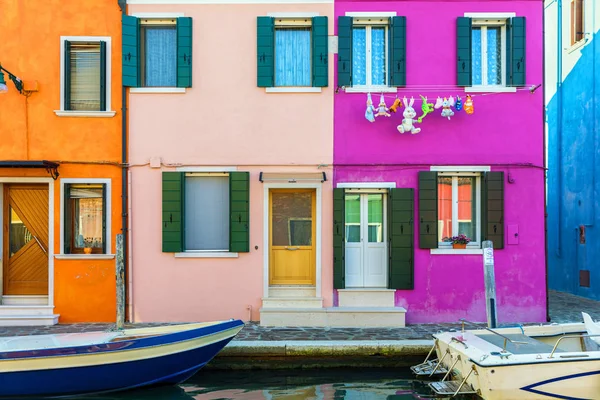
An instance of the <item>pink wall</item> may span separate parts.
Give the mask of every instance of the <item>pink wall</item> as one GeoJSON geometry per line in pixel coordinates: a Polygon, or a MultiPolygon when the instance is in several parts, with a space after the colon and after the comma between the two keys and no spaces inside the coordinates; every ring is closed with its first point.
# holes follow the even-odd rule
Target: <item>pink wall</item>
{"type": "MultiPolygon", "coordinates": [[[[486,165],[510,175],[514,183],[505,182],[505,226],[517,224],[519,228],[519,243],[495,251],[499,322],[545,322],[544,187],[543,156],[543,92],[539,88],[534,94],[525,89],[515,93],[473,94],[475,112],[472,116],[460,111],[449,121],[440,116],[441,110],[436,110],[416,126],[422,128],[419,134],[400,134],[395,127],[402,122],[401,111],[389,118],[380,117],[372,124],[364,118],[366,94],[340,92],[334,96],[334,152],[335,172],[334,183],[384,181],[397,183],[397,187],[418,188],[417,176],[418,170],[429,170],[429,165],[486,165]]],[[[465,99],[464,89],[456,87],[456,18],[467,12],[512,12],[527,18],[527,86],[542,84],[542,3],[538,1],[487,1],[455,2],[409,1],[395,2],[340,1],[335,3],[335,18],[349,12],[394,11],[407,17],[407,87],[398,89],[398,97],[414,96],[417,116],[421,115],[420,93],[434,103],[437,96],[460,96],[465,99]]],[[[407,323],[436,322],[454,322],[461,318],[477,321],[485,321],[485,304],[482,255],[431,255],[429,250],[418,249],[418,227],[415,227],[415,290],[396,292],[396,304],[407,308],[407,323]]],[[[387,93],[387,106],[392,105],[395,94],[387,93]]],[[[374,106],[379,102],[379,94],[372,93],[374,106]]],[[[415,205],[418,209],[418,192],[415,190],[415,205]]]]}

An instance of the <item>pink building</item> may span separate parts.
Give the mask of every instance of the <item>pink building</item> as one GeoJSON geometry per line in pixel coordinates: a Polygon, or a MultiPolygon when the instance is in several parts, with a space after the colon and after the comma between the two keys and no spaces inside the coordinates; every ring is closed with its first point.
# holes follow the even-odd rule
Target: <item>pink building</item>
{"type": "Polygon", "coordinates": [[[542,90],[531,89],[542,83],[542,28],[543,4],[537,0],[515,1],[335,1],[335,30],[338,40],[334,127],[334,288],[345,297],[348,290],[375,295],[393,292],[393,301],[382,306],[405,309],[408,323],[456,322],[460,317],[473,321],[486,321],[486,309],[483,274],[482,241],[492,240],[494,248],[498,322],[541,322],[546,320],[545,249],[544,232],[544,143],[542,90]],[[443,237],[465,234],[473,240],[463,249],[455,249],[443,237]],[[368,108],[367,100],[371,98],[373,109],[368,108]]]}

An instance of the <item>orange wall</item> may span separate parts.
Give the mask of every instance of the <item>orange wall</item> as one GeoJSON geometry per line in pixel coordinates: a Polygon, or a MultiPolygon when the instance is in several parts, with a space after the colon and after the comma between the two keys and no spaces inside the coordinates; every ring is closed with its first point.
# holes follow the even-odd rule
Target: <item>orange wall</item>
{"type": "MultiPolygon", "coordinates": [[[[5,0],[0,3],[0,64],[25,81],[37,81],[39,89],[28,98],[19,94],[5,73],[9,92],[0,95],[0,160],[50,160],[60,162],[60,177],[55,183],[55,213],[54,234],[55,253],[59,253],[60,239],[60,182],[61,178],[110,178],[112,189],[112,212],[111,253],[114,254],[115,235],[121,231],[121,170],[118,164],[121,160],[121,17],[117,0],[51,0],[39,1],[5,0]],[[111,69],[111,109],[117,113],[112,118],[58,117],[53,111],[60,109],[60,36],[112,36],[111,69]]],[[[115,320],[115,260],[55,260],[55,312],[61,314],[59,322],[103,322],[115,320]]],[[[48,176],[45,170],[0,169],[0,176],[48,176]]]]}

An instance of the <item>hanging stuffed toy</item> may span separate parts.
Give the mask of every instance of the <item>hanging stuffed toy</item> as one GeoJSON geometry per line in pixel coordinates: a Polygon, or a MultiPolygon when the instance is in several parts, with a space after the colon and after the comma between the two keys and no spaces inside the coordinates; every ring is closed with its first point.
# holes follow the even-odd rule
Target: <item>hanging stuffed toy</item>
{"type": "Polygon", "coordinates": [[[390,106],[389,111],[396,113],[399,106],[400,108],[401,106],[401,100],[398,98],[396,98],[392,106],[390,106]]]}
{"type": "Polygon", "coordinates": [[[467,95],[466,100],[464,104],[464,109],[466,113],[470,115],[474,113],[474,105],[472,99],[470,95],[467,95]]]}
{"type": "Polygon", "coordinates": [[[421,123],[422,121],[426,116],[428,114],[434,111],[434,104],[432,103],[427,103],[427,97],[422,95],[420,95],[420,96],[422,100],[422,110],[423,114],[417,119],[418,123],[421,123]]]}
{"type": "Polygon", "coordinates": [[[448,99],[444,97],[442,104],[442,111],[441,116],[443,117],[447,117],[449,121],[451,116],[454,116],[454,112],[452,111],[451,107],[454,106],[455,102],[454,98],[451,95],[448,99]]]}
{"type": "Polygon", "coordinates": [[[377,110],[378,111],[376,115],[375,114],[376,117],[381,116],[385,116],[389,117],[392,115],[388,113],[389,109],[387,107],[385,103],[384,95],[382,93],[380,99],[380,101],[377,110]]]}
{"type": "Polygon", "coordinates": [[[462,98],[461,100],[460,96],[457,96],[457,101],[456,99],[455,107],[456,111],[461,111],[463,106],[462,102],[462,98]]]}
{"type": "Polygon", "coordinates": [[[375,109],[372,102],[371,95],[372,94],[368,93],[366,113],[365,111],[365,118],[369,121],[374,123],[375,119],[374,115],[375,109]]]}
{"type": "Polygon", "coordinates": [[[414,100],[411,96],[410,102],[409,104],[405,96],[403,101],[405,108],[403,113],[404,119],[402,120],[402,124],[397,126],[399,133],[410,132],[414,134],[420,133],[421,129],[414,126],[416,113],[412,106],[414,104],[414,100]]]}

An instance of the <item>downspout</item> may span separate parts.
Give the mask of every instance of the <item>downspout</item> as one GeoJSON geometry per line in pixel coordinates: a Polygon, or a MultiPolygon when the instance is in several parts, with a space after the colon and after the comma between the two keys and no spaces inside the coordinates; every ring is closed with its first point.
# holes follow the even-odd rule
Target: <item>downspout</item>
{"type": "Polygon", "coordinates": [[[563,196],[562,177],[562,160],[563,156],[562,151],[563,132],[562,128],[563,122],[562,112],[563,114],[562,105],[563,101],[562,96],[562,48],[562,0],[557,0],[557,87],[556,95],[557,97],[557,229],[557,237],[556,254],[557,258],[561,258],[562,249],[561,245],[562,207],[561,201],[563,196]]]}
{"type": "MultiPolygon", "coordinates": [[[[122,174],[121,196],[122,198],[122,224],[123,246],[123,259],[125,264],[123,270],[124,275],[122,280],[123,284],[123,288],[119,288],[123,291],[123,304],[124,308],[128,301],[127,294],[127,285],[124,283],[127,282],[128,246],[127,247],[128,219],[128,171],[127,148],[127,88],[122,84],[122,109],[122,128],[121,137],[122,154],[121,158],[122,174]]],[[[118,4],[122,15],[126,15],[126,0],[118,0],[118,4]]],[[[132,316],[125,314],[125,309],[121,310],[126,320],[131,320],[132,316]]]]}
{"type": "MultiPolygon", "coordinates": [[[[549,300],[549,283],[548,275],[549,271],[548,264],[548,226],[547,222],[548,216],[547,205],[548,201],[547,190],[548,167],[546,153],[547,155],[546,126],[547,117],[546,96],[546,83],[542,87],[542,94],[544,106],[542,118],[543,120],[542,128],[543,144],[543,164],[545,168],[544,175],[544,234],[545,244],[544,248],[545,254],[545,274],[546,296],[546,321],[550,323],[549,300]]],[[[542,19],[542,47],[543,51],[542,68],[543,79],[545,82],[546,76],[545,72],[546,48],[546,10],[542,3],[543,12],[542,19]]]]}

